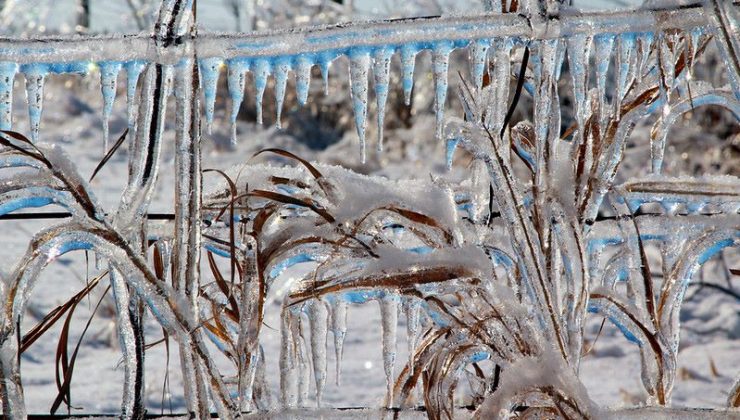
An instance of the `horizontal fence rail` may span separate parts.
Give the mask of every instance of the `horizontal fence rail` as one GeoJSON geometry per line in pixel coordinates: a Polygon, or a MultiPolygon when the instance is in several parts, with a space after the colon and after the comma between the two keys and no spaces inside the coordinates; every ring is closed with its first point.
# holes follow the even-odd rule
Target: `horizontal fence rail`
{"type": "Polygon", "coordinates": [[[477,16],[457,16],[407,19],[360,23],[352,23],[263,33],[239,34],[200,34],[195,38],[184,35],[176,46],[159,49],[149,34],[114,36],[78,36],[41,38],[32,40],[0,38],[0,61],[23,63],[91,61],[95,62],[141,60],[174,64],[192,48],[197,49],[198,56],[203,58],[216,57],[226,59],[238,57],[275,57],[346,50],[350,48],[421,43],[432,43],[436,41],[465,41],[503,37],[519,37],[530,40],[566,37],[577,33],[614,34],[629,32],[652,32],[674,28],[689,29],[709,24],[701,3],[676,9],[627,11],[629,12],[564,14],[552,20],[536,19],[516,14],[492,14],[477,16]]]}

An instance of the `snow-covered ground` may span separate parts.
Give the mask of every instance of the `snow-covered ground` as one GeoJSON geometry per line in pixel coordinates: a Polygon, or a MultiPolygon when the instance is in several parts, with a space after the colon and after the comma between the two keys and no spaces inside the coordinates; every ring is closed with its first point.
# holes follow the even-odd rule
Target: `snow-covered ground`
{"type": "MultiPolygon", "coordinates": [[[[337,143],[324,150],[313,150],[274,128],[259,128],[252,123],[239,121],[239,142],[233,149],[228,146],[229,127],[225,117],[226,107],[217,108],[217,122],[213,135],[206,136],[203,145],[203,168],[226,168],[247,162],[256,151],[266,147],[281,147],[308,159],[326,163],[338,163],[363,171],[394,177],[425,177],[444,174],[444,147],[433,140],[433,115],[419,115],[413,130],[396,132],[387,145],[386,154],[379,158],[371,154],[368,166],[358,165],[357,138],[352,129],[337,143]]],[[[728,391],[740,372],[740,302],[730,296],[707,289],[693,297],[695,289],[691,287],[687,296],[693,296],[684,304],[679,371],[673,395],[673,405],[689,407],[721,407],[725,405],[728,391]]],[[[41,140],[62,145],[73,158],[83,176],[91,174],[103,155],[99,86],[95,75],[81,79],[54,79],[47,88],[41,140]]],[[[350,307],[347,339],[345,343],[341,385],[336,385],[331,368],[324,397],[327,407],[376,407],[381,405],[385,390],[381,349],[380,312],[377,303],[350,307]]],[[[112,302],[107,302],[94,320],[81,346],[75,367],[72,394],[73,413],[115,413],[119,411],[122,386],[122,369],[112,323],[112,302]]],[[[645,399],[640,382],[639,351],[608,322],[581,367],[580,374],[591,398],[603,406],[616,408],[640,405],[645,399]]],[[[57,305],[65,301],[84,285],[86,276],[92,277],[97,273],[92,260],[87,265],[83,253],[63,256],[48,267],[32,297],[22,330],[26,331],[57,305]]],[[[57,393],[54,375],[54,360],[59,330],[58,326],[32,346],[22,357],[22,372],[28,413],[47,413],[57,393]]],[[[171,346],[168,366],[165,346],[161,344],[147,350],[146,362],[147,404],[154,413],[161,412],[163,399],[165,412],[183,412],[184,401],[176,346],[171,346]],[[163,392],[163,385],[169,372],[169,389],[163,392]]],[[[8,273],[24,251],[32,234],[55,221],[0,221],[0,241],[3,245],[1,267],[8,273]]],[[[91,184],[108,211],[115,211],[127,173],[127,149],[126,144],[91,184]]],[[[275,398],[279,380],[279,299],[278,295],[267,308],[262,340],[267,360],[267,376],[275,398]]],[[[151,212],[171,212],[174,192],[173,149],[173,130],[167,130],[160,179],[151,208],[151,212]]],[[[75,343],[100,292],[82,303],[75,314],[70,342],[75,343]]],[[[22,81],[20,76],[16,82],[15,129],[24,132],[29,127],[24,112],[22,81]]],[[[116,137],[125,127],[125,102],[120,91],[111,122],[111,136],[116,137]]],[[[407,359],[404,319],[400,316],[398,364],[407,359]]],[[[602,319],[593,317],[587,324],[586,331],[591,344],[596,338],[602,319]]],[[[150,318],[147,325],[147,341],[152,342],[161,338],[161,328],[150,318]]],[[[299,265],[285,272],[277,282],[277,286],[306,268],[299,265]]],[[[721,275],[708,269],[704,281],[725,284],[721,275]]],[[[334,366],[333,351],[329,351],[329,366],[334,366]]],[[[223,357],[219,362],[225,370],[230,366],[223,357]]],[[[636,153],[630,159],[644,159],[644,154],[636,153]]],[[[645,135],[647,130],[638,130],[636,136],[645,135]]],[[[216,181],[205,176],[207,185],[216,181]]],[[[465,169],[461,164],[453,176],[465,169]]]]}

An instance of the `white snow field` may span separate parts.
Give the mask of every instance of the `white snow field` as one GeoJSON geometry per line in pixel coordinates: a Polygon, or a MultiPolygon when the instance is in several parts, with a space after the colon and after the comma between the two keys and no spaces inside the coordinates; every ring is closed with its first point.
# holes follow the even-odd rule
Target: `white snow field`
{"type": "MultiPolygon", "coordinates": [[[[154,35],[55,36],[39,39],[0,39],[0,128],[23,133],[27,141],[5,131],[0,144],[0,293],[5,302],[0,325],[0,364],[5,415],[49,414],[132,416],[148,414],[232,417],[242,410],[248,418],[472,418],[493,418],[518,412],[538,418],[740,418],[740,103],[740,65],[737,57],[739,4],[719,1],[651,3],[651,8],[610,13],[580,12],[554,1],[527,2],[515,13],[483,13],[484,4],[499,10],[500,1],[476,2],[476,14],[266,31],[255,34],[189,33],[190,1],[164,0],[154,35]],[[105,270],[112,272],[74,307],[65,354],[58,345],[66,315],[18,356],[18,340],[105,270]],[[131,130],[118,150],[88,184],[102,158],[126,128],[131,130]],[[68,357],[75,359],[67,402],[59,390],[68,357]],[[143,371],[138,363],[138,313],[146,345],[143,371]],[[62,218],[44,217],[37,212],[66,212],[62,218]],[[199,143],[193,121],[203,126],[199,143]]],[[[343,9],[318,0],[300,4],[307,9],[325,3],[333,19],[343,9]]]]}

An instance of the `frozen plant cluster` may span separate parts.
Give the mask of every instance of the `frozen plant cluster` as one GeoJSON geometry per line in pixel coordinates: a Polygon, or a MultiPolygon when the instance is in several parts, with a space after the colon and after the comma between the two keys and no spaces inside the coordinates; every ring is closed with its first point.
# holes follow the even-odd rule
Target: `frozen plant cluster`
{"type": "MultiPolygon", "coordinates": [[[[643,386],[655,406],[670,405],[680,339],[680,309],[693,274],[718,252],[740,244],[740,181],[737,174],[679,178],[661,174],[670,127],[684,114],[702,105],[720,105],[740,119],[740,67],[737,4],[713,0],[683,6],[610,13],[581,13],[552,0],[510,2],[485,1],[486,14],[361,23],[251,34],[197,34],[190,0],[162,0],[151,35],[0,40],[0,214],[53,204],[67,208],[70,218],[36,234],[22,258],[1,284],[0,368],[4,415],[21,418],[26,414],[18,359],[23,343],[19,324],[41,271],[62,254],[79,250],[92,251],[108,273],[115,302],[125,380],[120,415],[143,417],[144,357],[142,313],[148,310],[179,347],[187,410],[196,417],[238,418],[245,410],[272,410],[260,337],[268,296],[276,278],[289,266],[312,261],[315,267],[290,285],[282,303],[279,404],[288,408],[306,406],[312,381],[318,405],[327,381],[329,337],[333,339],[339,381],[349,305],[377,302],[382,316],[383,371],[387,382],[386,406],[408,408],[422,403],[430,418],[453,418],[456,394],[466,392],[478,418],[505,417],[518,413],[539,418],[593,418],[601,414],[577,376],[584,349],[584,324],[589,312],[608,318],[640,350],[643,386]],[[294,76],[299,103],[307,102],[312,69],[317,66],[328,86],[329,68],[340,56],[349,60],[350,93],[361,156],[364,162],[369,96],[374,93],[378,130],[377,149],[383,148],[383,125],[393,60],[400,62],[403,93],[411,98],[417,54],[431,52],[437,139],[446,142],[449,163],[458,151],[471,155],[470,178],[456,184],[443,178],[426,181],[392,181],[310,162],[282,149],[263,150],[297,162],[295,169],[250,163],[230,170],[202,170],[200,157],[201,101],[206,131],[212,126],[220,73],[225,73],[231,105],[232,139],[237,142],[236,121],[250,72],[255,86],[258,122],[269,77],[274,80],[279,125],[289,77],[294,76]],[[52,74],[86,74],[92,66],[100,69],[105,141],[119,73],[125,70],[128,113],[129,179],[116,209],[104,209],[62,148],[40,142],[45,80],[52,74]],[[169,98],[174,97],[176,186],[174,218],[167,226],[149,226],[146,215],[157,180],[169,98]],[[652,117],[650,175],[617,181],[625,146],[637,122],[652,117]],[[458,89],[465,118],[445,117],[451,52],[466,49],[470,71],[458,89]],[[25,75],[30,136],[12,131],[12,86],[18,72],[25,75]],[[717,50],[726,73],[721,86],[693,77],[702,55],[709,47],[717,50]],[[510,124],[517,99],[528,93],[533,102],[532,119],[510,124]],[[406,320],[409,360],[397,360],[396,331],[401,313],[406,320]],[[653,278],[645,247],[659,248],[663,279],[653,278]],[[208,341],[233,362],[233,373],[220,372],[208,341]],[[222,177],[221,186],[204,194],[202,176],[222,177]],[[561,94],[573,99],[574,116],[563,115],[561,94]],[[215,281],[201,281],[202,252],[215,281]],[[559,88],[566,61],[572,89],[559,88]],[[230,269],[224,276],[216,258],[224,258],[230,269]]],[[[740,407],[740,381],[729,393],[728,407],[740,407]]]]}

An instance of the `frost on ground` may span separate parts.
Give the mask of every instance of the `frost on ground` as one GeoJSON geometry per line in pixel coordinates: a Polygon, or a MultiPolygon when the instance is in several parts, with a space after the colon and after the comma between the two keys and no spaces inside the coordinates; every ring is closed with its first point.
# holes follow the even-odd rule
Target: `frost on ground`
{"type": "Polygon", "coordinates": [[[344,25],[249,36],[196,34],[188,1],[164,0],[153,20],[154,35],[11,41],[0,52],[0,129],[0,150],[2,237],[7,245],[1,293],[5,303],[0,326],[0,364],[5,415],[64,410],[140,417],[146,410],[230,418],[249,411],[291,416],[300,408],[356,408],[338,413],[371,418],[377,407],[406,410],[409,417],[478,417],[595,418],[607,416],[736,415],[740,397],[738,293],[734,284],[740,265],[740,160],[737,150],[740,86],[736,5],[711,0],[677,7],[667,3],[625,13],[581,14],[554,1],[512,3],[482,2],[489,14],[344,25]],[[300,107],[335,111],[333,144],[314,134],[300,107]],[[17,214],[48,206],[65,212],[60,219],[27,220],[17,214]],[[38,333],[61,303],[63,314],[49,334],[38,333]],[[248,123],[240,112],[245,101],[252,107],[248,123]],[[680,411],[681,407],[717,408],[724,411],[680,411]],[[274,117],[275,128],[259,127],[274,117]]]}

